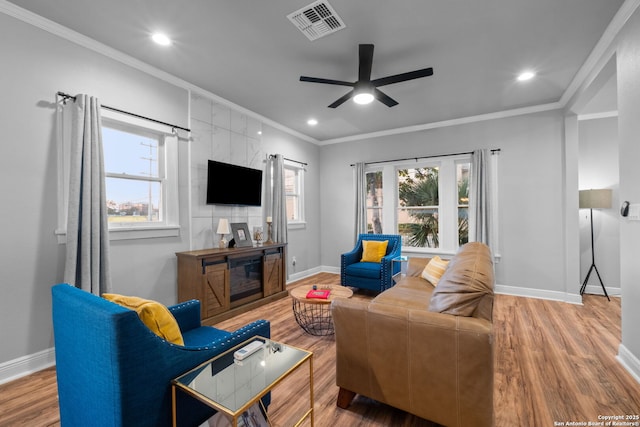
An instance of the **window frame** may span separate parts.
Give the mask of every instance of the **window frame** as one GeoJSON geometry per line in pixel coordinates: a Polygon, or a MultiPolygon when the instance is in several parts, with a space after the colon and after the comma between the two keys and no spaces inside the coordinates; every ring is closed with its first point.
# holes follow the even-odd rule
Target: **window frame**
{"type": "Polygon", "coordinates": [[[403,245],[403,252],[411,253],[453,255],[458,251],[458,214],[457,210],[458,192],[456,173],[458,163],[469,163],[470,170],[472,166],[471,154],[423,158],[401,161],[380,163],[367,165],[364,174],[381,170],[383,174],[383,200],[388,201],[383,206],[382,214],[383,234],[398,234],[398,224],[399,200],[397,174],[399,169],[423,168],[428,167],[439,167],[438,185],[439,191],[439,204],[438,208],[439,218],[438,234],[440,243],[438,248],[415,247],[403,245]],[[388,200],[394,200],[390,204],[388,200]]]}
{"type": "MultiPolygon", "coordinates": [[[[163,221],[158,222],[130,223],[115,226],[109,224],[109,240],[121,240],[170,237],[180,236],[179,216],[178,135],[171,129],[164,125],[155,123],[126,114],[103,109],[101,110],[102,126],[128,132],[127,128],[137,130],[136,134],[151,135],[158,135],[159,141],[159,147],[163,145],[163,150],[158,149],[158,166],[164,173],[160,198],[163,205],[163,221]]],[[[65,126],[61,124],[58,136],[58,185],[59,189],[58,206],[58,225],[55,233],[60,244],[66,243],[66,236],[69,172],[69,163],[68,159],[70,148],[68,144],[69,138],[65,138],[65,126]]],[[[130,176],[136,180],[142,177],[130,176]]]]}
{"type": "Polygon", "coordinates": [[[296,178],[296,184],[297,192],[293,193],[285,192],[285,199],[290,196],[294,196],[297,197],[297,204],[298,218],[294,220],[290,220],[287,214],[287,226],[289,229],[302,228],[306,227],[306,221],[304,205],[304,176],[306,171],[304,165],[300,163],[291,161],[285,159],[284,164],[284,169],[287,170],[294,171],[296,178]]]}

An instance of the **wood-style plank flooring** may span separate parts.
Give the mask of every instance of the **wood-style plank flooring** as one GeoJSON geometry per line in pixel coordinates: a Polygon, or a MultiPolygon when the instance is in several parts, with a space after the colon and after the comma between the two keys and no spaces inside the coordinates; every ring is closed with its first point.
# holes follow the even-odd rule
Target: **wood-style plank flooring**
{"type": "MultiPolygon", "coordinates": [[[[494,308],[494,323],[496,344],[495,377],[495,410],[497,427],[527,426],[536,427],[556,426],[569,422],[597,422],[599,415],[640,414],[640,386],[616,359],[621,336],[620,321],[620,300],[614,297],[610,303],[605,297],[585,295],[583,306],[536,299],[497,295],[494,308]]],[[[338,409],[335,404],[337,393],[334,364],[335,344],[333,337],[314,337],[303,332],[292,317],[290,298],[286,298],[217,324],[221,328],[231,330],[262,317],[271,321],[273,339],[314,351],[315,424],[320,427],[365,426],[417,426],[434,427],[432,423],[358,395],[348,410],[338,409]]],[[[59,426],[54,367],[0,386],[0,426],[59,426]]],[[[269,411],[278,425],[284,427],[303,411],[308,401],[307,370],[305,366],[301,371],[275,389],[269,411]]],[[[335,274],[322,273],[293,284],[337,284],[340,278],[335,274]]],[[[371,298],[370,294],[357,291],[353,298],[371,298]]]]}

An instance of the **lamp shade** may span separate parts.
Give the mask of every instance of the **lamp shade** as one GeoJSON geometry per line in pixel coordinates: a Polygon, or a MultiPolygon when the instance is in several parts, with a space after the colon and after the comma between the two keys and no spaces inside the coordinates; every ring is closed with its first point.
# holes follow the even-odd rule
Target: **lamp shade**
{"type": "Polygon", "coordinates": [[[228,219],[222,217],[219,221],[217,230],[217,234],[227,234],[231,233],[229,224],[228,219]]]}
{"type": "Polygon", "coordinates": [[[579,190],[579,208],[604,209],[611,208],[612,200],[612,189],[591,189],[589,190],[579,190]]]}

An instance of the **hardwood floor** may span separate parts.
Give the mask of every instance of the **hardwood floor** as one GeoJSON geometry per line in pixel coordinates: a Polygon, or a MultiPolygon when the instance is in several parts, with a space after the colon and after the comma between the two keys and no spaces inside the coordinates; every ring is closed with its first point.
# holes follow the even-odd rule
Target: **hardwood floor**
{"type": "MultiPolygon", "coordinates": [[[[618,362],[616,356],[621,337],[620,323],[620,301],[617,297],[608,302],[605,297],[585,295],[583,306],[536,299],[497,295],[494,308],[494,323],[496,344],[495,377],[495,410],[497,427],[518,426],[544,427],[561,425],[568,422],[597,422],[599,415],[640,414],[640,386],[618,362]]],[[[432,423],[358,395],[348,410],[337,409],[334,362],[335,346],[333,337],[314,337],[303,332],[295,322],[291,312],[291,300],[286,298],[220,323],[215,326],[230,330],[262,317],[271,321],[272,338],[314,352],[314,386],[316,427],[389,426],[434,427],[432,423]]],[[[0,386],[0,426],[59,426],[55,379],[55,370],[51,368],[10,383],[0,386]]],[[[307,369],[303,369],[275,390],[269,412],[281,426],[287,426],[308,402],[307,369]]],[[[293,284],[337,284],[339,279],[336,274],[322,273],[293,284]]],[[[368,294],[357,291],[353,298],[372,298],[368,294]]]]}

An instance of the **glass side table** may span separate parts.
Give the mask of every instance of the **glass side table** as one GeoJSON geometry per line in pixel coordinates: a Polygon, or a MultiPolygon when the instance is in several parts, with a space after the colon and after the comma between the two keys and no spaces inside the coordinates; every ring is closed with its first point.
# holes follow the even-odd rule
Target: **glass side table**
{"type": "Polygon", "coordinates": [[[287,377],[308,362],[309,368],[309,388],[310,398],[309,407],[295,425],[299,425],[308,417],[312,427],[314,426],[313,363],[313,353],[264,338],[256,336],[185,373],[172,381],[172,397],[173,427],[177,426],[176,392],[181,391],[226,415],[233,427],[248,425],[242,418],[251,414],[255,415],[259,412],[266,414],[260,399],[287,377]],[[233,353],[257,339],[262,345],[258,350],[241,360],[237,360],[233,353]]]}
{"type": "Polygon", "coordinates": [[[395,266],[395,263],[400,263],[400,269],[398,273],[394,274],[392,278],[395,284],[396,283],[397,283],[402,279],[403,275],[402,271],[404,266],[403,263],[407,263],[408,261],[408,257],[406,256],[399,256],[392,259],[392,266],[396,267],[395,266]]]}

